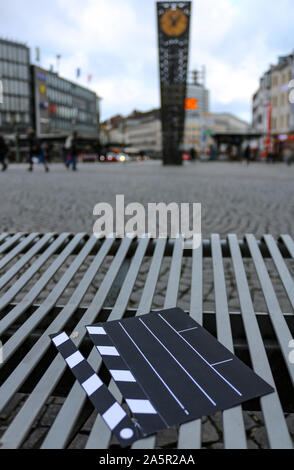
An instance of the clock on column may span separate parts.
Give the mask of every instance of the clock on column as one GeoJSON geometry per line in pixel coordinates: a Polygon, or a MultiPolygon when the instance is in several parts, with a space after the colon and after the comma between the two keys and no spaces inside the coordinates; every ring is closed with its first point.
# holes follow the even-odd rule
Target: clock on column
{"type": "Polygon", "coordinates": [[[164,33],[168,36],[173,37],[177,37],[182,35],[186,30],[188,26],[188,19],[187,15],[183,11],[178,8],[174,9],[170,9],[166,11],[162,16],[160,20],[160,27],[163,33],[164,33]]]}

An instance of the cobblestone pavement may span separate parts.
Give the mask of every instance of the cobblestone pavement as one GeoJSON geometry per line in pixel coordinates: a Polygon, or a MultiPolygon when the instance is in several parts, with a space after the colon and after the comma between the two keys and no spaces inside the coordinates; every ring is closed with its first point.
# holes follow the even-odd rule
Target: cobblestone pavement
{"type": "Polygon", "coordinates": [[[67,171],[62,165],[52,165],[50,174],[44,173],[43,168],[37,167],[33,173],[26,172],[24,165],[11,165],[7,173],[0,174],[0,197],[1,202],[0,231],[81,232],[91,233],[95,218],[92,214],[95,203],[104,202],[115,204],[115,196],[123,193],[126,197],[126,203],[138,202],[146,205],[150,202],[198,202],[202,204],[203,235],[235,233],[242,236],[245,232],[259,235],[270,233],[276,236],[282,233],[293,233],[294,223],[294,167],[287,167],[281,164],[276,165],[254,164],[248,167],[239,163],[208,163],[188,164],[180,168],[162,167],[158,162],[124,164],[82,164],[76,173],[67,171]]]}
{"type": "MultiPolygon", "coordinates": [[[[228,233],[236,233],[241,237],[246,233],[252,233],[259,237],[268,232],[276,237],[284,233],[294,234],[294,168],[280,165],[253,164],[248,167],[242,164],[214,163],[189,164],[181,168],[164,168],[156,163],[149,162],[140,164],[81,165],[77,173],[70,172],[60,165],[52,165],[50,174],[45,174],[42,168],[37,167],[34,173],[27,173],[24,165],[11,165],[8,172],[0,175],[0,232],[32,231],[47,232],[91,232],[95,219],[92,214],[96,202],[108,202],[114,206],[116,194],[125,194],[126,203],[139,202],[145,205],[149,202],[202,202],[202,230],[204,237],[209,237],[212,232],[224,236],[228,233]]],[[[52,397],[47,402],[35,423],[31,433],[23,444],[23,448],[34,448],[39,446],[64,402],[64,398],[52,397]]],[[[243,413],[249,448],[269,448],[262,413],[243,413]]],[[[218,415],[203,419],[202,438],[204,448],[223,448],[222,417],[218,415]]],[[[252,261],[245,260],[246,270],[255,311],[266,312],[266,306],[252,261]]],[[[204,311],[215,311],[212,263],[210,259],[204,259],[204,311]]],[[[239,311],[240,307],[231,260],[225,260],[224,265],[229,307],[230,311],[239,311]]],[[[189,310],[191,270],[191,259],[184,259],[179,296],[179,307],[189,310]]],[[[18,393],[0,415],[0,437],[20,409],[27,396],[18,393]]],[[[163,263],[152,308],[162,308],[169,274],[170,258],[163,263]]],[[[280,302],[283,312],[293,312],[280,281],[279,277],[271,261],[266,261],[269,272],[280,302]]],[[[146,276],[150,266],[150,260],[146,259],[143,263],[128,307],[136,308],[140,300],[146,276]]],[[[83,306],[88,306],[108,269],[111,259],[107,259],[83,300],[83,306]]],[[[158,433],[156,447],[175,447],[179,430],[173,428],[167,432],[158,433]]],[[[57,303],[65,305],[93,259],[89,258],[57,303]]],[[[94,412],[69,448],[83,448],[96,416],[94,412]]],[[[70,257],[35,303],[43,301],[71,262],[70,257]]],[[[288,425],[294,439],[294,415],[287,415],[288,425]]],[[[294,261],[287,260],[288,269],[294,277],[294,261]]],[[[15,300],[20,301],[26,293],[21,291],[15,300]]],[[[33,287],[36,277],[27,285],[27,289],[33,287]]],[[[45,265],[42,272],[49,266],[45,265]]]]}

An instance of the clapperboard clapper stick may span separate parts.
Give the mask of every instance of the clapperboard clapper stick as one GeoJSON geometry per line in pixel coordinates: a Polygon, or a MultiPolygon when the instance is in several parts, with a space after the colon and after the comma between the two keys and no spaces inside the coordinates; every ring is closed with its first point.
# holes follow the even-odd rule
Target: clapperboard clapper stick
{"type": "Polygon", "coordinates": [[[81,385],[94,406],[101,415],[105,423],[115,435],[122,447],[128,446],[142,436],[130,418],[123,409],[117,402],[106,386],[99,377],[77,348],[71,339],[64,332],[57,335],[50,335],[51,339],[62,356],[65,360],[76,378],[81,385]]]}
{"type": "MultiPolygon", "coordinates": [[[[109,426],[124,447],[135,440],[167,428],[187,422],[231,408],[249,400],[274,392],[274,389],[221,344],[208,332],[180,309],[175,308],[134,318],[88,326],[87,331],[119,389],[133,417],[133,421],[125,415],[122,419],[130,422],[117,423],[117,428],[109,426]],[[120,433],[125,429],[129,429],[128,443],[123,437],[127,432],[120,433]]],[[[82,381],[95,373],[84,359],[77,365],[68,356],[79,353],[75,350],[66,351],[59,344],[58,349],[87,393],[82,381]]],[[[106,387],[101,385],[101,392],[92,402],[104,419],[106,407],[103,400],[109,404],[110,396],[114,407],[115,400],[106,387]]],[[[64,345],[70,341],[68,337],[64,345]]]]}

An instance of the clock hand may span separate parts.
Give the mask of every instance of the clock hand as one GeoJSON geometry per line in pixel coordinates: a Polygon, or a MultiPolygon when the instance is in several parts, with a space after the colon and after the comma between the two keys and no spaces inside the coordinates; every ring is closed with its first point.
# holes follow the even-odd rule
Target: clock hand
{"type": "Polygon", "coordinates": [[[178,22],[181,17],[181,13],[177,14],[173,19],[173,26],[176,26],[178,22]]]}

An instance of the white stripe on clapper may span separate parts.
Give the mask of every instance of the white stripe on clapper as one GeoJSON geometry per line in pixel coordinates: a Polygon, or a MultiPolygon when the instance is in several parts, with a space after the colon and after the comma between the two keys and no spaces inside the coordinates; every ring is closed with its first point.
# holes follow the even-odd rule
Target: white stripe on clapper
{"type": "Polygon", "coordinates": [[[176,358],[160,340],[140,318],[139,320],[145,327],[154,337],[168,353],[182,369],[199,389],[214,406],[216,406],[216,404],[214,401],[202,387],[198,383],[183,366],[176,358]]]}

